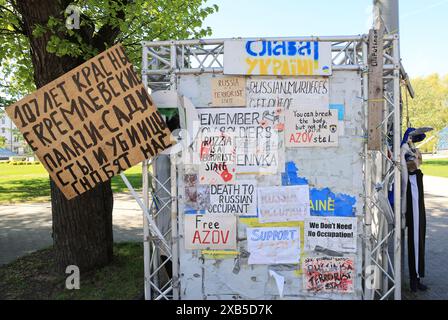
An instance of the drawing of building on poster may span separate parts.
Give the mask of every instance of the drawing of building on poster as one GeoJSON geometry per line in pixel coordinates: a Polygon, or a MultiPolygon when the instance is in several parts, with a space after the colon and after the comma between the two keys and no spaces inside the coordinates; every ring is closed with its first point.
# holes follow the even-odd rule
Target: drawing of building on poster
{"type": "Polygon", "coordinates": [[[209,185],[209,196],[210,202],[207,211],[208,214],[232,214],[240,216],[256,216],[257,212],[257,188],[255,180],[238,180],[233,184],[229,184],[209,185]]]}
{"type": "Polygon", "coordinates": [[[341,218],[335,217],[310,217],[305,220],[305,251],[313,251],[317,245],[332,250],[340,252],[356,252],[357,244],[357,218],[353,218],[345,217],[341,218]]]}
{"type": "Polygon", "coordinates": [[[309,216],[310,210],[309,189],[309,185],[298,185],[294,186],[281,186],[259,187],[258,190],[258,205],[259,221],[262,223],[275,222],[302,221],[309,216]]]}
{"type": "Polygon", "coordinates": [[[316,293],[350,293],[354,291],[354,280],[355,276],[354,261],[353,257],[308,257],[303,260],[304,286],[304,290],[316,293]]]}
{"type": "Polygon", "coordinates": [[[235,137],[233,132],[221,132],[213,129],[210,131],[205,131],[200,132],[198,141],[199,161],[199,184],[215,184],[230,183],[234,182],[236,170],[235,161],[235,155],[236,151],[235,142],[235,137]]]}
{"type": "Polygon", "coordinates": [[[198,174],[184,174],[184,213],[191,213],[204,212],[209,207],[210,203],[210,185],[202,185],[198,183],[198,174]]]}
{"type": "Polygon", "coordinates": [[[300,260],[300,229],[296,227],[267,227],[265,228],[247,228],[247,238],[249,255],[248,264],[298,264],[300,260]]]}
{"type": "Polygon", "coordinates": [[[284,169],[284,142],[283,138],[284,120],[283,110],[280,108],[233,108],[229,110],[221,110],[213,108],[199,109],[200,128],[200,132],[222,132],[228,134],[234,133],[236,146],[235,161],[237,173],[253,173],[253,174],[282,172],[284,169]]]}
{"type": "Polygon", "coordinates": [[[338,145],[338,111],[333,109],[322,110],[314,109],[291,108],[285,111],[285,135],[286,147],[329,147],[338,145]]]}

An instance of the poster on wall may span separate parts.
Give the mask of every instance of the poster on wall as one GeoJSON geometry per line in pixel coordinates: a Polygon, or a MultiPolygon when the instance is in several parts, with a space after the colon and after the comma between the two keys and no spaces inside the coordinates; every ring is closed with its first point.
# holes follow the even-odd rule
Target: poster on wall
{"type": "Polygon", "coordinates": [[[207,213],[212,214],[232,214],[240,216],[256,216],[257,212],[257,186],[255,180],[238,180],[233,184],[227,184],[209,185],[210,203],[207,210],[207,213]]]}
{"type": "Polygon", "coordinates": [[[310,215],[309,185],[295,185],[293,186],[281,186],[259,187],[258,190],[258,207],[259,221],[262,223],[275,222],[302,221],[310,215]]]}
{"type": "Polygon", "coordinates": [[[212,131],[203,131],[199,133],[197,142],[198,142],[197,148],[199,152],[199,184],[206,184],[231,183],[235,181],[235,176],[236,170],[235,161],[236,143],[235,136],[231,131],[230,133],[217,131],[212,129],[212,131]]]}
{"type": "Polygon", "coordinates": [[[300,260],[300,232],[298,227],[267,227],[265,228],[247,228],[247,238],[249,255],[248,264],[298,264],[300,260]]]}
{"type": "Polygon", "coordinates": [[[357,246],[357,218],[353,218],[323,217],[312,217],[305,219],[305,251],[313,251],[317,245],[332,250],[340,252],[348,252],[355,253],[357,246]]]}
{"type": "Polygon", "coordinates": [[[169,147],[171,133],[129,60],[122,46],[117,44],[8,107],[5,110],[22,134],[26,141],[67,199],[71,199],[91,189],[99,183],[107,181],[116,175],[142,161],[153,157],[169,147]]]}
{"type": "Polygon", "coordinates": [[[192,215],[184,215],[184,227],[185,249],[236,249],[237,245],[236,240],[237,220],[236,216],[230,215],[226,215],[218,216],[206,214],[205,215],[199,214],[192,215]]]}
{"type": "Polygon", "coordinates": [[[333,109],[321,110],[313,108],[309,108],[305,110],[301,108],[292,108],[285,111],[285,139],[286,147],[292,147],[296,148],[305,147],[329,147],[338,146],[338,111],[333,109]]]}
{"type": "Polygon", "coordinates": [[[210,185],[202,185],[198,183],[198,174],[184,174],[183,183],[184,181],[184,213],[194,213],[201,212],[205,213],[205,210],[209,207],[210,203],[210,185]]]}
{"type": "Polygon", "coordinates": [[[316,293],[352,293],[354,290],[354,279],[355,275],[354,264],[354,259],[351,257],[306,257],[303,262],[304,281],[303,282],[305,291],[316,293]]]}
{"type": "Polygon", "coordinates": [[[280,40],[255,40],[233,39],[224,41],[224,74],[247,75],[279,75],[288,76],[311,75],[323,75],[328,76],[332,74],[331,42],[280,40]]]}
{"type": "Polygon", "coordinates": [[[244,77],[232,77],[227,76],[223,77],[215,77],[211,79],[212,105],[214,107],[242,107],[246,105],[246,81],[244,77]]]}
{"type": "Polygon", "coordinates": [[[199,115],[200,134],[209,135],[210,132],[221,132],[227,135],[233,135],[235,139],[235,164],[237,173],[270,174],[284,171],[284,142],[283,138],[284,120],[283,110],[280,108],[234,108],[222,110],[212,108],[198,109],[199,115]]]}
{"type": "Polygon", "coordinates": [[[288,108],[293,107],[302,108],[311,107],[313,108],[328,109],[329,103],[329,81],[328,77],[273,78],[259,77],[252,77],[247,79],[247,92],[246,94],[248,107],[277,107],[288,108]]]}

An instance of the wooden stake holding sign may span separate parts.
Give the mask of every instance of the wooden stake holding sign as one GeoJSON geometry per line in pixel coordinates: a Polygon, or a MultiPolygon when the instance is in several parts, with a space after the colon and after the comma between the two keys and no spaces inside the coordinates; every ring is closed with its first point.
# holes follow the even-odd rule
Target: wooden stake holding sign
{"type": "Polygon", "coordinates": [[[382,142],[382,134],[380,125],[383,120],[383,110],[384,104],[383,91],[383,42],[384,28],[380,26],[379,30],[373,29],[369,30],[369,49],[368,60],[369,64],[368,83],[368,150],[381,150],[382,142]]]}
{"type": "Polygon", "coordinates": [[[170,146],[170,132],[126,55],[123,46],[117,44],[17,102],[6,108],[7,113],[67,199],[71,199],[91,189],[100,182],[104,182],[130,167],[146,159],[150,159],[170,146]]]}

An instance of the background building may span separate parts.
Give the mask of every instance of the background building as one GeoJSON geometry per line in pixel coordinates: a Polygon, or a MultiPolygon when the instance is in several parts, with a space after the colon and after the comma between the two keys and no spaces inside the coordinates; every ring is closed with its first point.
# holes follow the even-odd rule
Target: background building
{"type": "Polygon", "coordinates": [[[0,137],[5,138],[5,144],[3,148],[11,151],[19,155],[24,154],[25,150],[25,144],[22,136],[19,132],[14,124],[8,116],[4,113],[0,115],[0,137]]]}

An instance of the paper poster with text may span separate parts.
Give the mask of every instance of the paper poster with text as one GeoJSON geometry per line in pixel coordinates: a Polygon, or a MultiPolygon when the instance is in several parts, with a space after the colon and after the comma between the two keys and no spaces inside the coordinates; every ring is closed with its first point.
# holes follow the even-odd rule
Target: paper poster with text
{"type": "Polygon", "coordinates": [[[129,60],[122,46],[117,44],[25,97],[21,100],[6,108],[6,112],[23,135],[26,141],[67,199],[71,199],[91,189],[100,183],[110,180],[114,176],[146,159],[150,159],[171,146],[171,133],[129,60]]]}
{"type": "Polygon", "coordinates": [[[255,180],[238,180],[233,184],[227,184],[211,185],[209,186],[210,202],[207,213],[212,214],[232,214],[240,216],[256,216],[257,212],[257,188],[255,180]]]}
{"type": "Polygon", "coordinates": [[[213,129],[210,131],[202,131],[198,136],[198,140],[199,162],[199,184],[213,184],[232,183],[235,181],[236,167],[235,163],[236,149],[236,142],[234,132],[220,132],[213,129]]]}
{"type": "Polygon", "coordinates": [[[357,218],[341,217],[310,217],[305,220],[305,251],[313,251],[317,245],[318,246],[328,249],[340,252],[348,252],[355,253],[357,246],[357,218]]]}
{"type": "Polygon", "coordinates": [[[212,92],[212,107],[242,107],[246,105],[246,81],[244,77],[222,77],[218,76],[212,78],[211,82],[212,92]]]}
{"type": "Polygon", "coordinates": [[[246,95],[248,107],[280,107],[288,109],[292,107],[303,108],[313,108],[328,109],[329,103],[329,81],[328,77],[304,77],[284,78],[251,77],[247,79],[247,91],[246,95]]]}
{"type": "Polygon", "coordinates": [[[286,147],[294,148],[307,147],[331,147],[338,146],[338,129],[339,125],[338,116],[338,110],[332,109],[322,110],[315,108],[309,108],[305,109],[301,108],[291,108],[285,111],[285,137],[286,147]]]}
{"type": "Polygon", "coordinates": [[[300,261],[300,232],[298,227],[267,227],[265,228],[247,228],[247,238],[249,255],[248,264],[298,264],[300,261]]]}
{"type": "Polygon", "coordinates": [[[258,207],[259,221],[262,223],[296,221],[302,221],[310,215],[310,210],[309,185],[295,185],[293,186],[280,186],[258,187],[258,207]]]}
{"type": "Polygon", "coordinates": [[[200,214],[196,214],[192,215],[184,215],[184,227],[185,249],[236,249],[237,245],[236,240],[237,220],[236,216],[228,215],[217,216],[206,214],[204,215],[200,214]]]}
{"type": "Polygon", "coordinates": [[[284,121],[284,114],[282,108],[235,108],[227,109],[208,108],[198,110],[199,114],[200,128],[199,132],[208,135],[212,132],[216,132],[228,135],[233,134],[235,139],[235,164],[237,173],[264,174],[272,174],[284,171],[284,141],[283,137],[284,121]]]}

